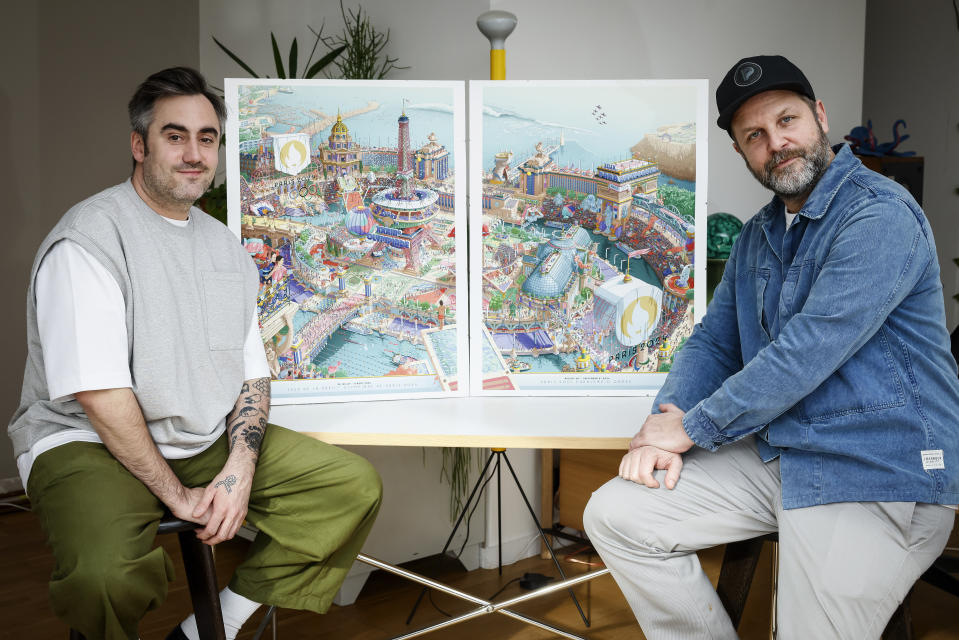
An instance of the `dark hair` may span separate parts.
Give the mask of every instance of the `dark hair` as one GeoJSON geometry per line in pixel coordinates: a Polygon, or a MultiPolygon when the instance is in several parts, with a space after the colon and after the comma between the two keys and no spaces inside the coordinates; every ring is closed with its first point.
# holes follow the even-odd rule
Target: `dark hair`
{"type": "Polygon", "coordinates": [[[194,69],[186,67],[173,67],[152,74],[138,87],[128,104],[128,112],[132,129],[134,133],[138,133],[146,144],[148,129],[153,119],[155,102],[159,99],[168,97],[202,95],[209,100],[218,118],[221,136],[226,118],[226,109],[222,98],[210,90],[204,77],[194,69]]]}

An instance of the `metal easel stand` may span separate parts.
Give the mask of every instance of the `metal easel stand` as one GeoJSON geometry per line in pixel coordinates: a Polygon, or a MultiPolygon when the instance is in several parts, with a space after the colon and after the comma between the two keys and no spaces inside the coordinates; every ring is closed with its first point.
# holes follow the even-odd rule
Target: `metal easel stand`
{"type": "Polygon", "coordinates": [[[392,639],[393,640],[406,640],[477,617],[493,613],[498,613],[554,633],[569,640],[586,640],[586,639],[530,617],[513,611],[508,608],[530,599],[546,595],[610,573],[607,567],[587,574],[582,574],[499,603],[494,603],[471,595],[420,575],[386,563],[360,553],[356,559],[364,563],[467,601],[480,606],[475,609],[461,615],[392,639]]]}
{"type": "Polygon", "coordinates": [[[425,585],[405,622],[409,624],[428,589],[432,588],[479,605],[478,609],[435,625],[393,639],[398,640],[413,637],[485,614],[499,613],[550,631],[567,638],[582,640],[580,636],[573,635],[527,616],[513,612],[505,608],[520,602],[566,588],[587,629],[591,624],[571,588],[574,585],[608,573],[607,568],[569,579],[559,563],[539,520],[530,503],[506,454],[505,448],[493,448],[440,554],[446,554],[475,497],[478,502],[480,490],[485,484],[486,474],[494,460],[497,480],[497,495],[499,572],[502,576],[502,525],[501,462],[505,461],[516,486],[561,577],[561,581],[521,596],[496,604],[470,595],[419,575],[390,565],[361,554],[357,560],[425,585]]]}

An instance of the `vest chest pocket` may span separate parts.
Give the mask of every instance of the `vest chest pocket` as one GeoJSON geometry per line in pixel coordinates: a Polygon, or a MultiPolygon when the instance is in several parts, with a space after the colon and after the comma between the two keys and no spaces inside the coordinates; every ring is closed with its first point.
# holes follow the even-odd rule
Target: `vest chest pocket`
{"type": "Polygon", "coordinates": [[[243,348],[247,329],[251,320],[244,315],[243,273],[235,272],[204,272],[202,275],[203,299],[208,342],[210,350],[234,350],[243,348]]]}

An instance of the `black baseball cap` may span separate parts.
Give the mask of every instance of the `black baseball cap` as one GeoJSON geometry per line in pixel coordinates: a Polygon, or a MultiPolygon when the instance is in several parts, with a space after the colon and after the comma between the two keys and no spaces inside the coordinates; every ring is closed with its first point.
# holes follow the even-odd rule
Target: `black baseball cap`
{"type": "Polygon", "coordinates": [[[717,124],[731,135],[731,122],[736,111],[748,99],[762,92],[778,89],[792,90],[813,100],[816,99],[810,83],[802,71],[786,58],[779,55],[760,55],[743,58],[730,69],[716,91],[716,100],[719,113],[717,124]]]}

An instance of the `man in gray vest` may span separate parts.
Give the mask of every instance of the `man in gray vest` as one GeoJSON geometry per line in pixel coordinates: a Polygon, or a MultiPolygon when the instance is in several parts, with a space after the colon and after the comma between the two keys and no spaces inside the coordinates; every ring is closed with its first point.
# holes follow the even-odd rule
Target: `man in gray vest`
{"type": "MultiPolygon", "coordinates": [[[[33,265],[27,305],[28,354],[20,406],[8,427],[24,486],[47,534],[56,563],[49,587],[54,613],[91,640],[135,638],[141,616],[162,602],[174,571],[168,555],[152,543],[163,511],[198,524],[197,536],[210,546],[233,537],[245,519],[260,530],[248,556],[220,597],[229,640],[262,603],[325,613],[371,528],[381,500],[380,478],[365,459],[268,423],[270,379],[256,315],[258,276],[255,266],[230,230],[192,205],[212,182],[226,112],[222,101],[193,69],[171,68],[148,77],[129,102],[133,172],[131,178],[72,207],[42,243],[33,265]]],[[[200,638],[192,615],[168,636],[176,640],[200,638]]]]}

